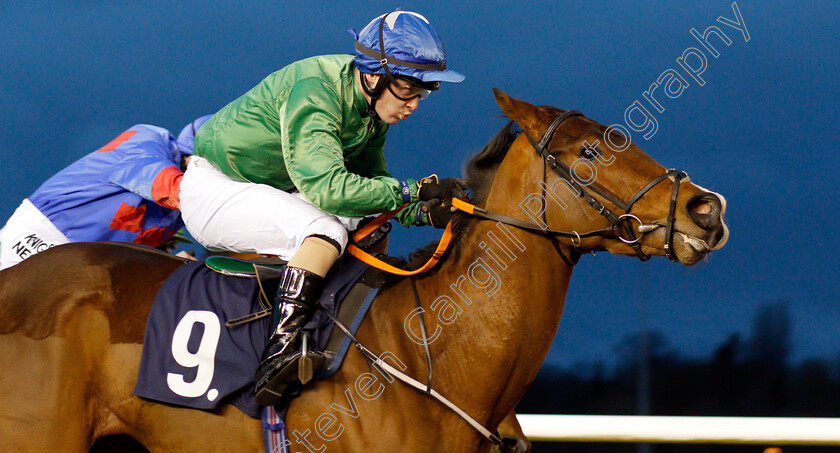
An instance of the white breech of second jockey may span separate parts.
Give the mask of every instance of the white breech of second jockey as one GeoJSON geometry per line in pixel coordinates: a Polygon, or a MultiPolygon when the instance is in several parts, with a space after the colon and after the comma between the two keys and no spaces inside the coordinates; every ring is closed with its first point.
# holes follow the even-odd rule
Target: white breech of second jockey
{"type": "Polygon", "coordinates": [[[23,201],[0,231],[0,270],[10,267],[35,254],[54,246],[69,243],[69,239],[45,216],[27,199],[23,201]]]}
{"type": "Polygon", "coordinates": [[[354,230],[362,219],[341,217],[324,212],[314,206],[299,192],[291,193],[263,184],[235,181],[225,175],[208,161],[198,156],[192,156],[180,185],[180,209],[187,229],[198,242],[209,250],[274,255],[289,261],[307,236],[318,235],[327,236],[340,244],[342,254],[348,240],[348,230],[354,230]]]}

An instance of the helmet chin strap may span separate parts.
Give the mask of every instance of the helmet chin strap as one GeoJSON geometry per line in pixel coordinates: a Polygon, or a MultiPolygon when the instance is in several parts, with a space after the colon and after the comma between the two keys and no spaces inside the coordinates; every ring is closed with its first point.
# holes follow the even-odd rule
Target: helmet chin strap
{"type": "Polygon", "coordinates": [[[377,118],[378,115],[375,109],[376,102],[388,83],[387,77],[383,76],[380,76],[375,86],[371,89],[366,80],[366,74],[360,72],[362,79],[362,86],[366,94],[370,97],[370,101],[367,113],[371,118],[377,118]]]}

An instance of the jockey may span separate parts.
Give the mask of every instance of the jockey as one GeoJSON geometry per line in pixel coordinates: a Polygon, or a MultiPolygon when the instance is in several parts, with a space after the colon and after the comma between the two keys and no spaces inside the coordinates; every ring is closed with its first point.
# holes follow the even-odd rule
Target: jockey
{"type": "Polygon", "coordinates": [[[0,232],[0,270],[9,267],[34,254],[56,245],[73,242],[121,241],[148,245],[154,247],[160,247],[183,226],[179,210],[179,186],[185,166],[191,155],[195,131],[208,119],[209,115],[197,119],[184,128],[177,140],[165,129],[145,124],[135,125],[98,150],[83,157],[51,177],[18,207],[0,232]]]}
{"type": "Polygon", "coordinates": [[[446,56],[440,39],[425,17],[413,12],[396,11],[375,18],[358,34],[351,30],[357,41],[355,55],[331,55],[311,57],[291,64],[267,76],[258,85],[217,112],[197,134],[195,152],[181,184],[182,213],[188,232],[208,250],[276,255],[288,261],[275,300],[269,337],[256,374],[256,401],[262,405],[273,404],[297,374],[300,353],[299,331],[311,315],[327,274],[347,245],[348,231],[356,228],[362,218],[406,206],[395,218],[404,225],[430,225],[443,228],[454,213],[442,200],[466,196],[458,178],[424,178],[421,184],[412,179],[397,180],[388,173],[383,149],[389,126],[409,118],[427,96],[443,82],[461,83],[465,76],[446,68],[446,56]]]}

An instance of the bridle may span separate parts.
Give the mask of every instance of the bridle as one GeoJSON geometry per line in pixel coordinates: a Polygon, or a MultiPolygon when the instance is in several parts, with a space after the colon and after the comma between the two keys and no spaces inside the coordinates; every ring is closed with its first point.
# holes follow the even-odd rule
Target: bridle
{"type": "MultiPolygon", "coordinates": [[[[651,257],[642,251],[640,241],[643,235],[660,227],[655,224],[645,224],[636,216],[631,213],[633,205],[655,186],[669,177],[674,181],[667,220],[664,246],[666,255],[671,261],[677,261],[677,256],[673,249],[673,239],[677,196],[681,181],[690,181],[685,172],[672,169],[651,181],[625,203],[601,189],[591,184],[581,184],[576,180],[570,167],[556,159],[547,148],[559,126],[567,119],[573,116],[583,116],[582,112],[575,110],[567,110],[556,117],[549,126],[538,143],[528,133],[524,132],[535,151],[543,160],[544,168],[549,167],[582,197],[591,206],[600,214],[607,218],[611,225],[608,228],[581,233],[576,231],[566,232],[548,228],[544,208],[542,214],[544,227],[536,224],[482,209],[453,199],[454,206],[471,214],[476,217],[494,220],[513,226],[549,236],[555,248],[567,264],[574,265],[577,260],[571,259],[565,255],[556,240],[557,236],[570,238],[574,251],[579,254],[579,247],[583,238],[596,236],[619,239],[632,247],[641,261],[647,261],[651,257]],[[589,191],[593,192],[625,212],[619,215],[597,200],[589,191]],[[632,224],[634,219],[639,225],[639,235],[637,236],[632,224]]],[[[544,170],[542,187],[543,193],[542,200],[545,200],[546,174],[544,170]]]]}

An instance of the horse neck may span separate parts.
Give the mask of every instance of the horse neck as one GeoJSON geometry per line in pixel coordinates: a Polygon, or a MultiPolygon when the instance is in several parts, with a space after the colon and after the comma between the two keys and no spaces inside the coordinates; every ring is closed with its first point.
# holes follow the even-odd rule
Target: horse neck
{"type": "Polygon", "coordinates": [[[473,229],[470,244],[465,244],[460,258],[449,272],[451,282],[450,290],[460,296],[459,301],[468,298],[473,302],[463,307],[464,329],[459,329],[458,337],[463,346],[472,349],[494,376],[507,376],[495,390],[505,393],[520,392],[516,395],[506,395],[511,398],[509,411],[521,397],[525,387],[535,376],[550,348],[561,318],[572,270],[556,253],[546,238],[492,222],[482,222],[473,229]]]}
{"type": "MultiPolygon", "coordinates": [[[[447,389],[460,395],[471,395],[471,403],[478,412],[486,411],[488,423],[497,423],[513,408],[537,373],[551,345],[561,318],[572,270],[557,253],[547,237],[491,221],[475,221],[464,234],[457,259],[447,261],[431,285],[426,285],[426,300],[440,321],[447,302],[453,302],[450,313],[462,312],[451,324],[445,325],[440,340],[447,353],[440,356],[435,364],[438,375],[456,376],[457,389],[447,389]]],[[[522,201],[503,194],[531,193],[520,179],[504,176],[527,174],[522,166],[513,164],[500,168],[483,208],[520,218],[526,217],[518,205],[522,201]]],[[[526,158],[523,165],[531,165],[526,158]]]]}

